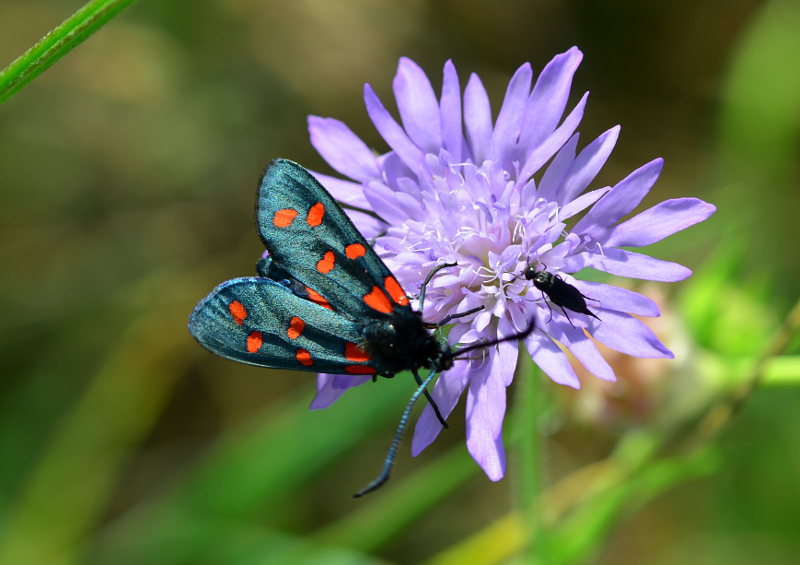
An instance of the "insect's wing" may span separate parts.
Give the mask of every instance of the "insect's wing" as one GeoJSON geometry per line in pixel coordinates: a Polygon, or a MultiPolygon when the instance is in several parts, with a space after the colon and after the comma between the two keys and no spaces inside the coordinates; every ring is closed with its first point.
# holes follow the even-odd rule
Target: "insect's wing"
{"type": "Polygon", "coordinates": [[[190,317],[189,328],[192,335],[205,348],[222,357],[245,363],[264,367],[344,374],[375,374],[369,358],[356,344],[360,342],[360,325],[341,315],[294,294],[290,288],[268,278],[248,277],[226,281],[199,303],[190,317]]]}
{"type": "Polygon", "coordinates": [[[411,312],[406,295],[391,273],[335,201],[313,176],[298,164],[288,160],[278,159],[269,164],[261,180],[256,205],[256,221],[258,230],[273,262],[309,289],[312,296],[318,293],[335,310],[355,319],[393,314],[399,311],[411,312]]]}

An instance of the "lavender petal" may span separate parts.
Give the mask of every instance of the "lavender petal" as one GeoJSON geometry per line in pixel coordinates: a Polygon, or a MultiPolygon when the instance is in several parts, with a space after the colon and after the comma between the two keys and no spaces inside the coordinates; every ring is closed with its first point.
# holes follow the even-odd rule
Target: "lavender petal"
{"type": "Polygon", "coordinates": [[[341,121],[331,118],[323,118],[315,116],[309,116],[308,121],[311,143],[323,158],[338,172],[350,178],[363,182],[375,178],[380,178],[381,173],[374,155],[363,141],[357,136],[341,121]]]}
{"type": "Polygon", "coordinates": [[[467,413],[466,431],[468,451],[492,481],[500,480],[504,476],[506,461],[502,437],[502,426],[506,408],[506,389],[502,383],[510,379],[501,373],[501,369],[496,362],[497,355],[491,351],[489,362],[471,378],[467,398],[466,414],[467,413]]]}
{"type": "Polygon", "coordinates": [[[671,235],[707,219],[716,211],[716,207],[696,198],[679,198],[662,202],[638,214],[632,218],[612,228],[605,244],[615,247],[643,247],[659,241],[671,235]]]}
{"type": "Polygon", "coordinates": [[[378,218],[357,210],[345,209],[345,213],[351,220],[361,234],[365,239],[370,240],[385,232],[388,225],[378,218]]]}
{"type": "Polygon", "coordinates": [[[647,194],[658,178],[663,166],[663,160],[659,158],[648,163],[634,171],[616,185],[576,223],[572,230],[573,233],[590,235],[595,239],[604,241],[607,228],[615,223],[634,209],[647,194]]]}
{"type": "Polygon", "coordinates": [[[636,292],[615,286],[596,282],[575,280],[570,282],[589,299],[590,310],[593,303],[604,309],[614,310],[642,316],[653,317],[660,317],[660,311],[656,303],[650,299],[636,292]]]}
{"type": "Polygon", "coordinates": [[[518,182],[526,182],[528,178],[536,172],[571,138],[582,118],[588,96],[588,92],[581,99],[573,110],[559,127],[539,145],[537,145],[527,158],[518,178],[518,182]]]}
{"type": "Polygon", "coordinates": [[[440,115],[438,102],[432,86],[425,72],[415,63],[406,57],[402,57],[393,84],[394,92],[404,129],[415,144],[426,153],[437,153],[442,145],[440,115]]]}
{"type": "Polygon", "coordinates": [[[396,193],[381,183],[376,181],[366,185],[364,192],[366,199],[368,200],[370,209],[375,212],[378,216],[390,225],[401,225],[407,218],[400,208],[397,200],[396,193]]]}
{"type": "Polygon", "coordinates": [[[416,174],[422,174],[425,168],[424,154],[407,135],[401,126],[392,118],[370,86],[366,84],[364,88],[364,97],[368,114],[380,134],[406,165],[416,174]]]}
{"type": "MultiPolygon", "coordinates": [[[[431,394],[443,417],[447,418],[455,407],[461,395],[466,388],[473,373],[473,363],[467,362],[456,362],[453,368],[440,375],[431,394]]],[[[416,456],[435,440],[442,429],[442,426],[430,405],[426,405],[415,427],[411,448],[412,455],[416,456]]]]}
{"type": "Polygon", "coordinates": [[[525,339],[523,341],[535,364],[556,383],[570,386],[576,389],[580,389],[580,383],[566,356],[551,338],[537,330],[525,339]]]}
{"type": "Polygon", "coordinates": [[[588,371],[593,375],[603,380],[611,381],[615,381],[616,377],[612,368],[605,360],[600,353],[595,344],[580,327],[574,328],[568,324],[560,324],[557,333],[551,335],[565,346],[585,368],[588,371]]]}
{"type": "Polygon", "coordinates": [[[603,321],[592,333],[594,339],[615,350],[628,355],[643,358],[674,358],[673,353],[662,344],[651,330],[642,322],[630,315],[613,311],[604,311],[603,316],[603,321]]]}
{"type": "Polygon", "coordinates": [[[686,279],[692,274],[691,270],[679,264],[661,260],[642,254],[614,248],[604,248],[602,254],[594,254],[584,253],[570,257],[565,264],[565,271],[570,272],[576,272],[584,268],[589,267],[606,272],[610,274],[624,277],[664,282],[675,282],[686,279]]]}
{"type": "Polygon", "coordinates": [[[459,79],[454,65],[450,59],[445,63],[440,109],[440,116],[442,127],[442,146],[452,157],[455,163],[461,162],[463,142],[461,99],[459,79]]]}
{"type": "Polygon", "coordinates": [[[364,194],[363,185],[340,179],[319,173],[314,171],[310,171],[313,176],[322,184],[335,199],[348,205],[367,210],[372,209],[364,194]]]}
{"type": "Polygon", "coordinates": [[[477,75],[473,73],[466,87],[464,97],[464,119],[467,144],[471,151],[472,161],[479,166],[488,157],[492,132],[492,117],[489,99],[485,89],[477,75]]]}
{"type": "Polygon", "coordinates": [[[551,202],[555,202],[565,180],[572,169],[575,161],[577,144],[579,140],[580,134],[576,132],[558,152],[543,174],[536,196],[551,202]]]}
{"type": "Polygon", "coordinates": [[[554,131],[560,120],[566,107],[574,74],[580,63],[583,56],[576,46],[557,56],[550,61],[539,75],[528,102],[519,142],[520,146],[531,148],[537,146],[543,141],[554,131]]]}
{"type": "Polygon", "coordinates": [[[587,188],[597,175],[607,160],[616,143],[620,130],[620,126],[615,126],[604,133],[582,150],[578,156],[555,201],[562,205],[572,201],[587,188]]]}
{"type": "Polygon", "coordinates": [[[327,408],[337,400],[350,388],[363,384],[371,380],[371,376],[367,375],[357,376],[328,374],[324,373],[319,373],[317,381],[317,392],[309,408],[315,410],[327,408]]]}
{"type": "Polygon", "coordinates": [[[591,206],[607,193],[611,190],[611,186],[591,191],[578,197],[560,208],[559,218],[562,222],[581,212],[585,209],[591,206]]]}
{"type": "MultiPolygon", "coordinates": [[[[497,351],[494,362],[496,366],[494,371],[497,375],[504,376],[507,380],[503,380],[503,384],[506,388],[511,384],[517,366],[518,354],[518,340],[503,341],[497,345],[497,351]]],[[[502,338],[513,335],[518,332],[517,331],[511,321],[504,317],[498,320],[497,338],[502,338]]]]}
{"type": "Polygon", "coordinates": [[[515,73],[509,83],[494,129],[491,140],[492,153],[503,165],[504,169],[511,170],[513,165],[512,160],[525,110],[526,103],[530,92],[532,80],[532,71],[530,63],[524,63],[515,73]]]}

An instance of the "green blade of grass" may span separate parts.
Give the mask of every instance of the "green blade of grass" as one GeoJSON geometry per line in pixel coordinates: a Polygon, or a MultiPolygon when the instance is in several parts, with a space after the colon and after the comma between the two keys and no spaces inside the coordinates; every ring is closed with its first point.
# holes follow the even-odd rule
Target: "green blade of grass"
{"type": "MultiPolygon", "coordinates": [[[[210,548],[225,546],[231,534],[218,528],[219,523],[246,525],[250,521],[288,513],[305,490],[349,451],[385,425],[393,425],[406,400],[396,383],[382,383],[396,386],[372,386],[368,384],[341,397],[332,409],[309,412],[310,391],[304,389],[280,406],[273,407],[223,436],[215,447],[183,477],[177,477],[170,487],[109,527],[98,539],[91,563],[155,563],[162,565],[199,562],[210,548]]],[[[272,547],[272,532],[267,528],[261,543],[276,555],[281,547],[272,547]]],[[[378,460],[375,469],[366,469],[364,482],[379,468],[378,460]]],[[[348,500],[351,491],[331,494],[348,500]]],[[[287,551],[295,552],[294,545],[289,544],[287,551]]],[[[396,490],[392,483],[386,495],[396,490]]]]}
{"type": "Polygon", "coordinates": [[[136,0],[91,0],[60,25],[50,32],[2,71],[0,71],[0,105],[6,101],[18,91],[79,44],[97,31],[119,13],[136,0]]]}
{"type": "Polygon", "coordinates": [[[705,448],[680,456],[662,459],[649,464],[621,483],[586,501],[553,530],[553,548],[559,552],[554,562],[564,565],[572,565],[586,562],[610,536],[623,519],[633,514],[655,498],[677,485],[717,472],[721,464],[719,453],[713,448],[705,448]]]}
{"type": "MultiPolygon", "coordinates": [[[[128,330],[114,335],[107,357],[98,369],[82,398],[54,431],[38,464],[31,472],[6,517],[0,543],[0,565],[15,565],[21,563],[32,565],[58,562],[69,563],[81,550],[81,545],[101,520],[124,464],[133,449],[151,428],[167,399],[181,367],[191,360],[191,342],[185,335],[174,331],[175,327],[183,326],[190,306],[188,297],[197,292],[172,277],[177,295],[162,293],[165,302],[153,301],[153,305],[130,324],[128,330]]],[[[147,285],[149,279],[125,289],[132,293],[147,285]]]]}

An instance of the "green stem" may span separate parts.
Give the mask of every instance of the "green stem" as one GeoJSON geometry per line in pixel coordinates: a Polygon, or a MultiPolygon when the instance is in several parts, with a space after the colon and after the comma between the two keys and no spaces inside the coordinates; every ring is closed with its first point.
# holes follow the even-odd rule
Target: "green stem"
{"type": "Polygon", "coordinates": [[[69,18],[46,35],[37,43],[2,71],[0,71],[0,105],[9,98],[79,44],[98,30],[135,0],[91,0],[69,18]]]}
{"type": "Polygon", "coordinates": [[[540,421],[544,406],[544,391],[540,372],[526,355],[522,355],[516,382],[514,413],[517,472],[518,504],[521,513],[523,530],[526,541],[523,552],[524,562],[533,565],[543,565],[546,561],[546,540],[544,535],[541,500],[544,463],[543,440],[540,430],[540,421]]]}
{"type": "Polygon", "coordinates": [[[780,358],[790,346],[793,338],[800,330],[800,300],[798,300],[779,328],[762,351],[748,375],[726,395],[710,406],[703,417],[697,422],[687,438],[681,438],[684,443],[684,449],[688,450],[711,443],[720,432],[744,405],[756,389],[763,383],[771,362],[780,358]]]}

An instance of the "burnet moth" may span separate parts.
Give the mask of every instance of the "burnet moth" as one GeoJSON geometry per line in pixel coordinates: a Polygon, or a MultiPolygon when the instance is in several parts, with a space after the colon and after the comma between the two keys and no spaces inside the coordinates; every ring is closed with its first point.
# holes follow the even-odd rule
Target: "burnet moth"
{"type": "Polygon", "coordinates": [[[586,314],[600,320],[600,318],[588,309],[585,296],[574,286],[566,282],[558,276],[543,270],[539,271],[533,266],[528,266],[524,272],[524,277],[528,280],[532,281],[534,286],[548,296],[551,302],[561,308],[570,323],[572,323],[566,310],[568,309],[578,313],[586,314]]]}
{"type": "Polygon", "coordinates": [[[455,264],[440,264],[430,272],[421,287],[418,310],[413,309],[403,288],[335,201],[310,173],[291,160],[277,159],[269,164],[261,179],[256,198],[255,225],[269,256],[257,263],[258,276],[238,278],[222,283],[195,307],[189,322],[189,331],[204,348],[224,358],[263,367],[327,373],[392,377],[403,371],[411,371],[418,385],[405,409],[379,476],[353,496],[357,498],[382,486],[389,478],[396,452],[414,404],[424,394],[444,426],[447,425],[426,388],[437,373],[450,369],[457,358],[468,352],[527,336],[534,330],[533,322],[521,333],[498,340],[480,342],[455,350],[431,332],[457,317],[470,315],[483,307],[448,317],[436,323],[424,322],[421,313],[426,287],[436,272],[455,264]],[[422,368],[431,371],[423,380],[418,373],[422,368]]]}

